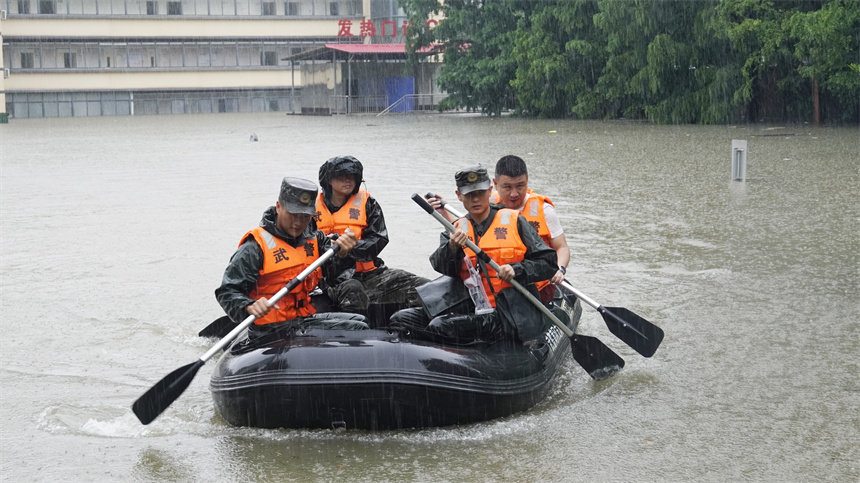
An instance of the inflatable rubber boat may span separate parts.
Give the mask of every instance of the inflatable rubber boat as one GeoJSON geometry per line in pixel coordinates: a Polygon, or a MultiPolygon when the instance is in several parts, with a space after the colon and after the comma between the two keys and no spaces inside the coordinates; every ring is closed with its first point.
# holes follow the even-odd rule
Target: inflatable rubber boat
{"type": "MultiPolygon", "coordinates": [[[[571,352],[570,341],[558,326],[548,323],[546,330],[533,340],[522,342],[450,344],[414,339],[397,332],[384,330],[291,329],[270,337],[249,338],[246,330],[226,349],[213,370],[210,387],[217,412],[231,425],[270,428],[341,428],[375,430],[421,428],[467,424],[506,416],[529,409],[545,398],[560,367],[571,352]]],[[[582,314],[578,298],[558,299],[552,312],[574,333],[582,314]]]]}

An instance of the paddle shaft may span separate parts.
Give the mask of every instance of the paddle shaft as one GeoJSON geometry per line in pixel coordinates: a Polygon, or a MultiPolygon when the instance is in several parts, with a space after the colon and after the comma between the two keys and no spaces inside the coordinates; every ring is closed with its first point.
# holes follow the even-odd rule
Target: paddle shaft
{"type": "MultiPolygon", "coordinates": [[[[331,248],[327,251],[292,280],[267,301],[267,305],[270,309],[284,296],[305,280],[305,278],[318,268],[327,260],[333,256],[339,247],[333,243],[331,248]]],[[[254,315],[250,315],[239,324],[208,351],[199,358],[204,362],[215,355],[233,340],[243,330],[250,326],[256,318],[254,315]]]]}
{"type": "MultiPolygon", "coordinates": [[[[508,283],[515,288],[555,324],[568,337],[574,337],[573,331],[562,322],[545,306],[538,300],[524,287],[518,282],[512,279],[508,283]]],[[[412,195],[413,200],[423,208],[443,225],[449,233],[455,232],[456,228],[442,215],[433,209],[431,205],[417,194],[412,195]]],[[[476,255],[480,259],[486,263],[494,270],[498,272],[501,268],[498,264],[470,240],[467,239],[466,244],[476,255]]]]}
{"type": "Polygon", "coordinates": [[[590,306],[602,313],[604,308],[597,302],[581,292],[572,286],[566,281],[562,281],[559,285],[572,293],[578,298],[590,306]]]}

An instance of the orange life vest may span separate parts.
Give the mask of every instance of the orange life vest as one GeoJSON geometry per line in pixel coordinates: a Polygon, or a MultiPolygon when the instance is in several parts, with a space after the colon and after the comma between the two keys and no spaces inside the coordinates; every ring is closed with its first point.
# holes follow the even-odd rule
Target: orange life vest
{"type": "MultiPolygon", "coordinates": [[[[317,228],[327,234],[337,233],[339,235],[343,235],[348,227],[355,234],[358,239],[362,238],[363,231],[367,226],[366,201],[370,195],[365,190],[359,190],[356,194],[352,195],[341,208],[333,214],[329,211],[324,201],[324,193],[319,193],[317,201],[317,228]]],[[[356,261],[356,272],[368,272],[377,268],[372,260],[368,261],[356,261]]]]}
{"type": "MultiPolygon", "coordinates": [[[[527,191],[528,197],[523,207],[520,212],[548,246],[552,249],[551,240],[552,238],[546,220],[544,210],[544,203],[548,203],[553,206],[555,206],[548,197],[537,194],[530,189],[527,191]]],[[[489,201],[494,204],[503,203],[497,191],[493,190],[489,201]]],[[[536,286],[539,291],[543,289],[551,283],[549,281],[536,282],[536,286]]]]}
{"type": "MultiPolygon", "coordinates": [[[[470,240],[485,252],[492,259],[500,265],[510,264],[524,260],[527,248],[520,237],[517,228],[517,221],[518,211],[507,209],[500,209],[496,214],[487,231],[479,241],[475,243],[475,234],[471,224],[468,219],[462,218],[456,221],[457,228],[466,233],[470,240]]],[[[489,284],[482,270],[481,272],[483,284],[491,305],[496,306],[494,294],[511,286],[497,277],[495,271],[487,265],[487,273],[489,277],[489,284]]],[[[471,249],[465,247],[464,252],[471,260],[473,266],[480,270],[476,255],[471,249]]],[[[461,279],[466,280],[469,275],[465,262],[461,262],[460,275],[461,279]]]]}
{"type": "MultiPolygon", "coordinates": [[[[544,207],[544,203],[548,203],[553,206],[555,206],[548,197],[534,193],[531,189],[527,190],[528,197],[523,207],[520,212],[538,233],[547,245],[551,247],[550,242],[552,238],[545,218],[544,207]]],[[[490,203],[496,204],[503,203],[497,191],[493,191],[490,198],[490,203]]]]}
{"type": "MultiPolygon", "coordinates": [[[[273,296],[319,257],[319,250],[316,239],[307,240],[306,244],[297,248],[292,247],[285,241],[270,234],[261,227],[257,227],[247,233],[243,238],[243,242],[252,235],[264,253],[263,267],[260,271],[256,286],[248,296],[255,299],[262,297],[269,299],[273,296]]],[[[255,324],[262,325],[290,320],[298,317],[311,315],[316,312],[310,301],[309,292],[317,286],[321,272],[317,270],[306,277],[304,281],[280,299],[264,317],[255,320],[255,324]]]]}

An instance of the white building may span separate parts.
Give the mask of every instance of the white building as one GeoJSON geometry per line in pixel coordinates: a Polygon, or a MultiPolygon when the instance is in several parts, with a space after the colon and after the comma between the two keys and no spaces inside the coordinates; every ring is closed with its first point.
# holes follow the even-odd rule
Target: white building
{"type": "MultiPolygon", "coordinates": [[[[406,19],[394,0],[35,0],[0,0],[0,36],[4,74],[0,82],[0,118],[11,118],[279,111],[300,112],[303,74],[320,67],[294,65],[289,58],[327,44],[403,42],[402,33],[392,30],[406,19]],[[382,32],[383,22],[388,29],[385,37],[372,31],[382,32]],[[345,29],[351,25],[352,36],[345,36],[345,29]],[[362,35],[359,26],[372,27],[362,35]]],[[[333,63],[333,94],[343,82],[342,68],[333,63]]],[[[322,60],[305,60],[316,65],[322,60]]]]}

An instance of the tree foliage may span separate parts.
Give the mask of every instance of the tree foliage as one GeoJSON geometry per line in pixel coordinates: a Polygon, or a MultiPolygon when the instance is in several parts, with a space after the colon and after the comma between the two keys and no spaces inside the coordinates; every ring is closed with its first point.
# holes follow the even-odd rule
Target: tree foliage
{"type": "Polygon", "coordinates": [[[400,0],[413,25],[423,26],[431,14],[444,16],[435,29],[415,28],[408,42],[411,50],[435,43],[442,43],[446,51],[438,85],[449,93],[447,107],[465,107],[496,116],[507,108],[536,117],[619,118],[641,118],[660,123],[722,123],[764,120],[812,120],[818,105],[825,120],[858,123],[860,115],[860,0],[703,0],[699,1],[645,0],[400,0]]]}

